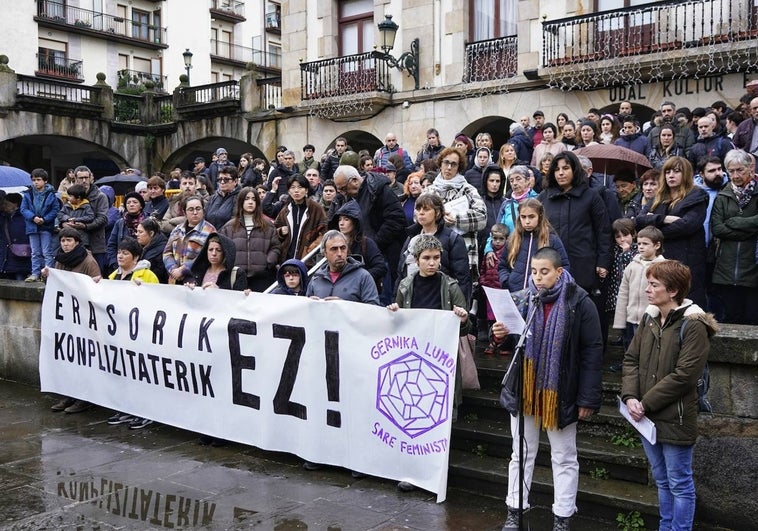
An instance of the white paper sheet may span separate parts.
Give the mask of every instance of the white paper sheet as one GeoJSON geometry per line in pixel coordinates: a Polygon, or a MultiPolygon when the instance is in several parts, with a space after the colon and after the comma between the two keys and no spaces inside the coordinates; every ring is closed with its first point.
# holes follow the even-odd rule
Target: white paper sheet
{"type": "Polygon", "coordinates": [[[654,423],[644,415],[640,421],[636,421],[632,418],[628,408],[618,395],[617,398],[619,405],[619,411],[644,438],[651,444],[656,444],[656,428],[654,423]]]}
{"type": "Polygon", "coordinates": [[[497,321],[502,322],[508,329],[511,334],[522,334],[525,324],[525,322],[511,296],[509,291],[483,286],[486,295],[497,321]]]}

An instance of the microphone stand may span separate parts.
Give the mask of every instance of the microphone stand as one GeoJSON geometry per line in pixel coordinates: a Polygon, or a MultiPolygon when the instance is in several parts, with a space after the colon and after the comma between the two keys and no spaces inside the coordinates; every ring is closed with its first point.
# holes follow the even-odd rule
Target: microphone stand
{"type": "Polygon", "coordinates": [[[512,370],[518,370],[517,389],[518,425],[519,435],[519,490],[518,494],[519,498],[518,506],[519,522],[519,531],[523,531],[523,496],[525,469],[525,463],[524,448],[525,444],[524,427],[523,400],[523,388],[524,368],[522,359],[524,356],[525,342],[529,329],[538,309],[542,308],[541,299],[541,292],[533,294],[530,300],[530,307],[524,327],[523,333],[520,336],[514,351],[514,356],[503,380],[503,382],[507,381],[512,370]]]}

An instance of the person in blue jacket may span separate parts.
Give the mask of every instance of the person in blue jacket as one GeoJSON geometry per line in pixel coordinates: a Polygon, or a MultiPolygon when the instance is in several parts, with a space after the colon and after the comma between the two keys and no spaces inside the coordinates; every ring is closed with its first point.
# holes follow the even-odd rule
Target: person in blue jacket
{"type": "Polygon", "coordinates": [[[34,282],[39,281],[42,268],[54,266],[55,251],[53,242],[56,218],[61,205],[53,187],[48,182],[48,173],[43,169],[37,168],[31,172],[32,185],[23,196],[20,209],[25,221],[26,233],[28,235],[31,248],[31,274],[26,278],[26,282],[34,282]]]}

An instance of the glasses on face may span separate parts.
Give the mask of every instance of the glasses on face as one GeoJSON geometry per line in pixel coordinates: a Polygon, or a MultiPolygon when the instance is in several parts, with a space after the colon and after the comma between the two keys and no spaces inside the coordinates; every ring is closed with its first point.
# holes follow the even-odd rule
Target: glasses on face
{"type": "Polygon", "coordinates": [[[199,207],[189,207],[184,210],[189,213],[197,213],[202,212],[203,208],[204,207],[197,206],[199,207]]]}
{"type": "Polygon", "coordinates": [[[443,160],[442,163],[443,166],[453,167],[457,167],[459,164],[459,162],[455,161],[447,160],[443,160]]]}
{"type": "Polygon", "coordinates": [[[221,183],[227,183],[232,182],[235,180],[231,178],[218,178],[218,182],[221,183]]]}

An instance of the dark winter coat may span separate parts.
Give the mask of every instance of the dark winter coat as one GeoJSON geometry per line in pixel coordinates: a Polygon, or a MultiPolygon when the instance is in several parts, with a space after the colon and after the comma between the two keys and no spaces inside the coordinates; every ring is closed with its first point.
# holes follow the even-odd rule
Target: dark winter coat
{"type": "Polygon", "coordinates": [[[276,279],[278,286],[271,291],[270,294],[287,295],[305,295],[309,281],[308,273],[307,269],[300,260],[291,259],[285,261],[277,271],[276,275],[276,279]],[[301,281],[300,282],[300,292],[296,293],[291,290],[285,283],[283,272],[286,266],[296,266],[300,272],[301,281]]]}
{"type": "Polygon", "coordinates": [[[660,147],[648,150],[646,154],[654,169],[661,169],[667,159],[674,156],[685,157],[685,150],[678,145],[675,145],[671,147],[668,153],[661,152],[660,147]]]}
{"type": "Polygon", "coordinates": [[[520,132],[513,135],[508,141],[508,143],[513,145],[515,150],[517,159],[521,161],[531,161],[534,149],[533,141],[525,132],[520,132]]]}
{"type": "Polygon", "coordinates": [[[348,256],[346,265],[339,275],[336,281],[332,282],[329,271],[329,266],[327,262],[315,272],[308,285],[306,292],[306,296],[315,296],[320,298],[333,297],[349,301],[380,305],[376,284],[371,276],[364,268],[362,264],[348,256]]]}
{"type": "Polygon", "coordinates": [[[362,227],[362,217],[360,209],[356,201],[352,200],[347,202],[337,211],[328,224],[329,229],[339,230],[339,216],[346,216],[353,220],[354,228],[353,241],[349,250],[351,255],[355,258],[363,262],[365,268],[379,285],[387,273],[387,265],[385,260],[374,240],[364,235],[362,227]]]}
{"type": "Polygon", "coordinates": [[[93,255],[101,254],[106,252],[106,229],[108,222],[108,215],[110,207],[108,197],[97,188],[93,183],[90,187],[87,198],[95,213],[95,220],[87,224],[84,230],[88,233],[90,249],[93,255]]]}
{"type": "Polygon", "coordinates": [[[643,155],[647,154],[648,146],[647,138],[642,133],[638,132],[631,135],[621,135],[614,143],[615,145],[629,149],[643,155]]]}
{"type": "Polygon", "coordinates": [[[596,267],[609,269],[611,261],[611,227],[605,203],[595,188],[588,187],[585,182],[564,192],[559,187],[551,187],[541,193],[538,198],[544,204],[546,216],[557,233],[565,248],[571,265],[571,271],[577,283],[589,292],[598,281],[596,274],[596,267]]]}
{"type": "Polygon", "coordinates": [[[161,284],[166,284],[168,281],[168,276],[163,259],[163,252],[167,243],[168,238],[161,232],[156,232],[150,242],[143,249],[141,259],[150,261],[150,269],[156,276],[161,284]]]}
{"type": "Polygon", "coordinates": [[[210,197],[205,207],[205,219],[215,227],[223,227],[233,216],[236,200],[241,188],[238,185],[223,197],[218,190],[210,197]]]}
{"type": "Polygon", "coordinates": [[[222,164],[218,160],[211,163],[207,169],[206,167],[206,174],[215,190],[218,186],[217,180],[221,169],[228,167],[236,167],[232,162],[228,160],[222,164]]]}
{"type": "Polygon", "coordinates": [[[339,165],[340,157],[335,150],[327,156],[321,165],[320,172],[321,181],[322,183],[328,180],[333,179],[334,173],[339,165]]]}
{"type": "Polygon", "coordinates": [[[697,168],[699,160],[704,157],[714,156],[719,158],[723,162],[725,157],[729,150],[733,149],[733,145],[729,138],[719,135],[715,135],[705,138],[699,137],[688,153],[688,157],[694,168],[697,168]]]}
{"type": "Polygon", "coordinates": [[[288,194],[288,183],[290,178],[297,173],[297,166],[293,165],[292,169],[287,169],[283,164],[277,164],[269,174],[266,184],[266,188],[271,191],[274,192],[276,197],[288,194]],[[272,188],[273,182],[278,176],[280,179],[278,185],[275,190],[272,188]]]}
{"type": "Polygon", "coordinates": [[[26,234],[35,234],[41,232],[53,232],[55,229],[57,215],[61,205],[54,188],[49,184],[45,184],[43,190],[38,192],[31,186],[23,195],[20,207],[21,213],[25,221],[26,234]],[[44,221],[40,226],[33,222],[34,217],[41,217],[44,221]]]}
{"type": "Polygon", "coordinates": [[[162,220],[169,208],[170,204],[165,195],[161,195],[145,203],[144,211],[146,216],[151,216],[158,221],[162,220]]]}
{"type": "Polygon", "coordinates": [[[710,221],[711,231],[714,237],[719,240],[712,280],[714,284],[718,284],[734,286],[758,287],[758,265],[756,261],[756,241],[758,237],[758,188],[754,191],[750,201],[743,209],[739,207],[731,183],[719,191],[714,203],[710,221]]]}
{"type": "Polygon", "coordinates": [[[5,273],[23,273],[28,274],[31,270],[31,261],[30,257],[19,257],[14,255],[10,249],[10,244],[29,244],[28,234],[26,234],[25,221],[19,209],[16,209],[13,213],[0,212],[0,272],[5,273]]]}
{"type": "Polygon", "coordinates": [[[435,147],[430,146],[426,143],[421,151],[418,152],[415,162],[415,166],[417,169],[421,169],[421,165],[424,160],[436,160],[442,150],[445,149],[445,146],[441,144],[435,147]]]}
{"type": "MultiPolygon", "coordinates": [[[[754,129],[756,125],[756,120],[749,118],[742,121],[738,126],[732,139],[734,146],[739,149],[743,149],[745,151],[750,152],[750,151],[754,129]]],[[[757,158],[756,163],[758,168],[758,160],[757,158]]]]}
{"type": "MultiPolygon", "coordinates": [[[[218,235],[224,254],[224,260],[225,270],[219,274],[216,283],[219,288],[228,290],[243,291],[247,288],[247,278],[243,271],[239,268],[236,274],[233,287],[231,283],[232,272],[236,253],[234,243],[228,238],[220,234],[218,235]]],[[[210,237],[205,242],[202,249],[192,265],[190,270],[190,274],[197,286],[201,286],[206,272],[210,266],[208,259],[208,248],[211,241],[210,237]]]]}
{"type": "MultiPolygon", "coordinates": [[[[578,420],[578,410],[580,406],[598,412],[602,403],[602,375],[603,343],[598,312],[588,293],[572,281],[564,289],[569,290],[567,296],[568,315],[566,327],[568,333],[562,351],[558,389],[558,428],[562,429],[578,420]]],[[[513,415],[519,412],[516,389],[511,388],[507,394],[507,403],[502,405],[513,415]]]]}
{"type": "Polygon", "coordinates": [[[248,233],[244,225],[235,219],[231,219],[218,231],[233,241],[236,248],[235,265],[241,268],[245,275],[249,277],[264,276],[272,277],[281,252],[281,243],[273,223],[265,219],[262,226],[256,226],[248,233]]]}
{"type": "Polygon", "coordinates": [[[660,229],[664,236],[664,254],[667,259],[679,260],[690,268],[692,276],[692,284],[690,293],[688,297],[696,303],[705,306],[705,284],[706,270],[705,263],[706,255],[704,223],[708,202],[708,194],[699,187],[695,187],[678,203],[670,210],[667,203],[659,204],[652,213],[638,215],[635,219],[635,223],[637,231],[648,225],[652,225],[660,229]],[[667,215],[676,216],[682,218],[672,223],[664,225],[664,219],[667,215]]]}
{"type": "Polygon", "coordinates": [[[641,401],[645,411],[645,416],[655,423],[658,442],[677,445],[694,445],[697,437],[698,398],[697,381],[701,376],[709,354],[711,336],[719,329],[712,315],[706,313],[697,305],[686,298],[682,305],[670,312],[665,323],[660,323],[660,310],[655,306],[649,306],[645,316],[624,356],[621,398],[623,402],[633,398],[641,401]],[[680,339],[680,328],[687,319],[684,337],[680,339]]]}
{"type": "MultiPolygon", "coordinates": [[[[467,248],[463,237],[445,225],[442,219],[434,236],[442,243],[442,249],[440,267],[441,271],[455,279],[467,300],[471,300],[472,292],[472,283],[467,248]]],[[[408,237],[403,245],[400,255],[403,259],[399,261],[398,278],[405,278],[407,266],[404,257],[412,251],[407,248],[411,239],[421,233],[421,226],[417,223],[406,229],[408,237]]]]}

